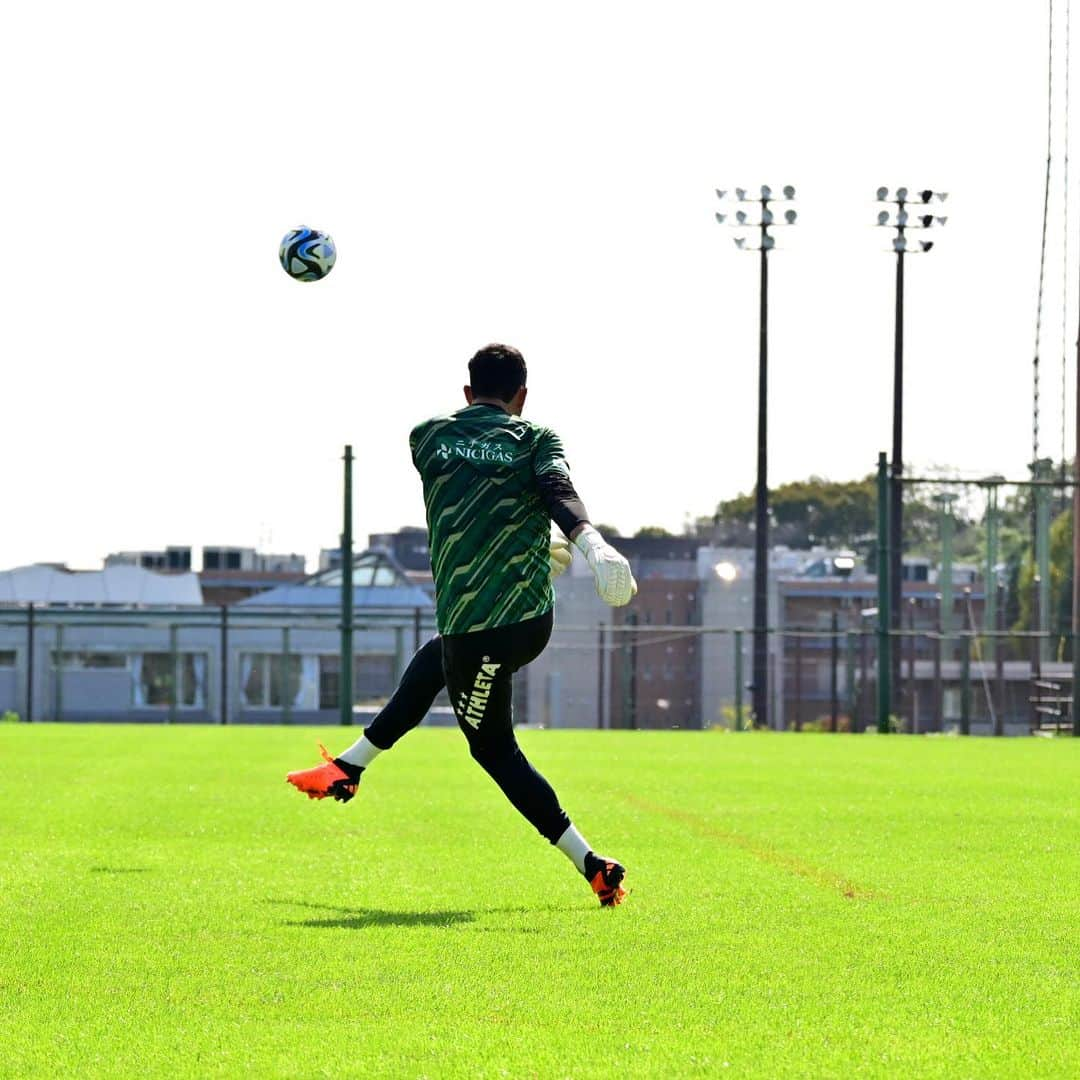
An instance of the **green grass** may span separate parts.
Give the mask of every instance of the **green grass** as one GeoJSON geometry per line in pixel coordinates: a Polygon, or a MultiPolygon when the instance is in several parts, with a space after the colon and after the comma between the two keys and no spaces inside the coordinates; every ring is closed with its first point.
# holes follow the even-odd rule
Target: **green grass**
{"type": "Polygon", "coordinates": [[[619,910],[601,910],[565,859],[532,832],[469,757],[457,731],[420,729],[375,763],[350,805],[309,801],[284,784],[285,770],[315,763],[314,736],[341,750],[346,740],[339,730],[3,725],[0,732],[0,1047],[4,1075],[525,1077],[732,1076],[1078,1076],[1080,1068],[1080,741],[582,732],[525,732],[521,742],[591,842],[627,863],[632,896],[619,910]]]}

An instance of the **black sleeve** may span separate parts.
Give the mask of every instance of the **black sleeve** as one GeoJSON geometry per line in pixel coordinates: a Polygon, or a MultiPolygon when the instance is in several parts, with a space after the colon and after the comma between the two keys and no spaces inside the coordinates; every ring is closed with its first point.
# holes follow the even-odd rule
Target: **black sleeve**
{"type": "Polygon", "coordinates": [[[588,514],[569,477],[559,470],[552,469],[537,476],[536,480],[541,497],[551,518],[567,537],[580,525],[589,523],[588,514]]]}

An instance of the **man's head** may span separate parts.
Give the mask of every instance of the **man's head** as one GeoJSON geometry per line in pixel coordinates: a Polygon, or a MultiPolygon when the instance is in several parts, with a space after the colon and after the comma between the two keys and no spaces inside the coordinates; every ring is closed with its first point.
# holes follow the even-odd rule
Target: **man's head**
{"type": "Polygon", "coordinates": [[[468,363],[470,382],[464,389],[467,403],[498,403],[512,415],[520,415],[525,401],[527,369],[523,356],[516,348],[502,344],[490,344],[479,350],[468,363]]]}

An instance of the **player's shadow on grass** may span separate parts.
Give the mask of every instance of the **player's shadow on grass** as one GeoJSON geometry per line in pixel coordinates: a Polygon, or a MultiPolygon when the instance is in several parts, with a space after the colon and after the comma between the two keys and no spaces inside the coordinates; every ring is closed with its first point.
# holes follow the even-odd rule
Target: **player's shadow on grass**
{"type": "Polygon", "coordinates": [[[287,921],[283,925],[316,928],[364,929],[374,927],[412,927],[423,926],[442,927],[474,921],[475,913],[470,911],[448,910],[417,912],[362,908],[347,908],[297,901],[267,901],[291,906],[337,913],[333,917],[326,917],[287,921]]]}
{"type": "MultiPolygon", "coordinates": [[[[377,927],[444,927],[475,922],[479,914],[536,913],[528,908],[494,908],[479,910],[442,910],[417,912],[362,908],[346,908],[300,901],[285,901],[267,900],[267,903],[336,913],[331,917],[325,917],[287,921],[281,925],[296,927],[362,929],[377,927]]],[[[534,927],[517,928],[521,933],[536,932],[534,927]]],[[[546,908],[542,910],[567,910],[560,908],[546,908]]]]}

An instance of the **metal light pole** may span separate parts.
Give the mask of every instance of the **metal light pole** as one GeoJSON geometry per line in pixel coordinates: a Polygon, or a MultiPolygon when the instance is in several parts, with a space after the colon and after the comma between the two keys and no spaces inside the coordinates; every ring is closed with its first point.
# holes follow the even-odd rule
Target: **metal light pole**
{"type": "MultiPolygon", "coordinates": [[[[929,240],[913,240],[906,234],[913,229],[927,230],[935,225],[944,226],[948,218],[918,212],[920,208],[926,210],[933,199],[943,203],[947,197],[946,193],[923,190],[911,196],[907,187],[900,187],[891,193],[887,187],[878,187],[876,197],[878,202],[895,204],[894,214],[882,209],[877,216],[877,226],[896,230],[892,248],[896,256],[893,378],[892,445],[892,463],[890,487],[890,543],[891,631],[900,630],[902,590],[903,476],[903,387],[904,275],[906,254],[927,254],[935,244],[929,240]],[[913,204],[917,207],[914,215],[908,208],[913,204]]],[[[900,650],[894,650],[892,680],[893,693],[899,686],[900,650]]]]}
{"type": "MultiPolygon", "coordinates": [[[[746,189],[735,188],[735,196],[739,203],[755,203],[761,205],[755,221],[744,209],[736,210],[733,221],[727,221],[728,215],[716,212],[717,223],[731,225],[738,229],[758,229],[758,246],[750,246],[746,235],[735,236],[735,244],[740,250],[759,251],[760,274],[757,457],[755,500],[755,544],[752,691],[752,726],[768,727],[768,557],[767,417],[768,303],[768,254],[775,246],[775,240],[768,230],[774,226],[795,224],[798,214],[793,208],[786,209],[780,221],[769,206],[775,201],[770,187],[762,184],[759,196],[750,196],[746,189]]],[[[782,189],[783,199],[789,202],[794,199],[795,189],[788,184],[782,189]]],[[[728,192],[717,189],[717,196],[723,201],[728,192]]]]}
{"type": "Polygon", "coordinates": [[[340,723],[345,726],[353,723],[353,606],[354,590],[353,573],[352,446],[346,445],[344,455],[344,487],[343,530],[341,536],[341,644],[339,691],[340,723]]]}
{"type": "Polygon", "coordinates": [[[1075,737],[1080,737],[1080,711],[1077,707],[1077,699],[1080,692],[1080,324],[1078,324],[1077,351],[1077,364],[1075,374],[1075,424],[1073,514],[1073,583],[1071,628],[1072,632],[1072,732],[1075,737]]]}

